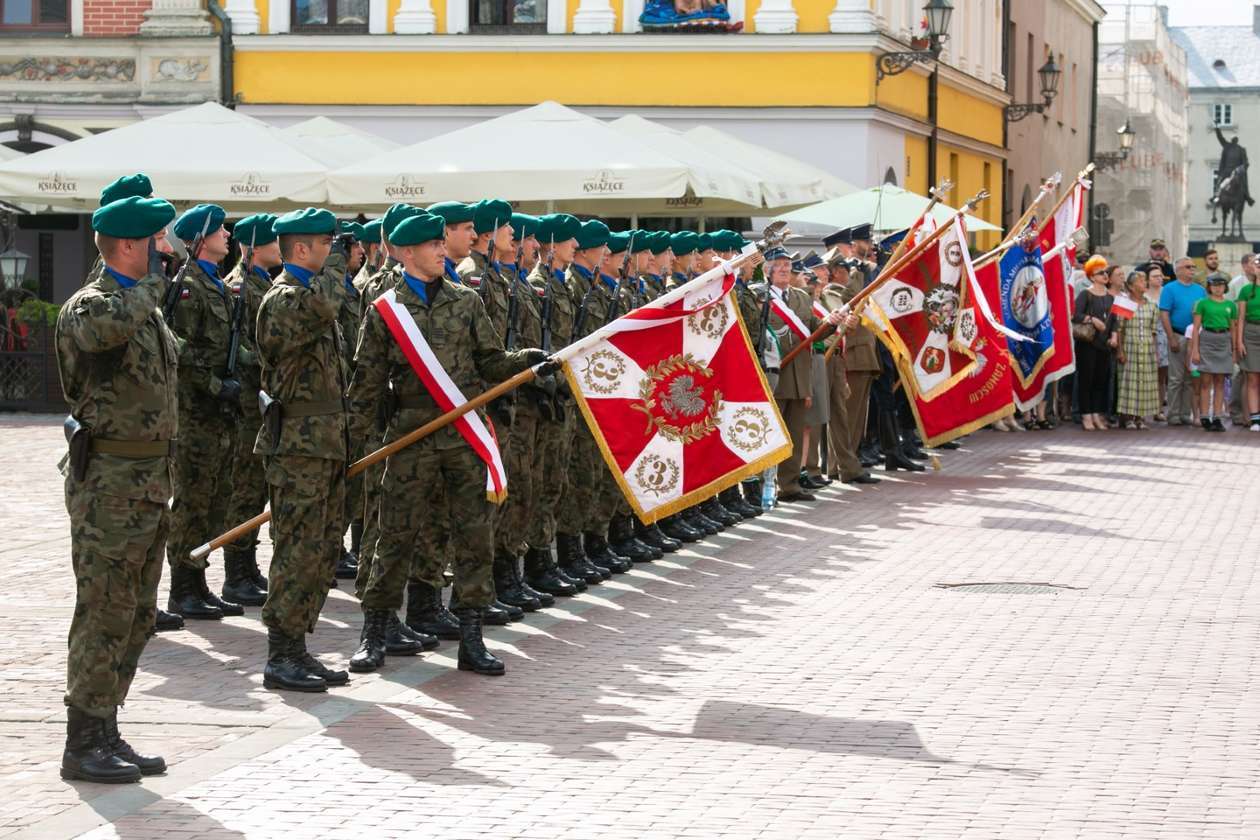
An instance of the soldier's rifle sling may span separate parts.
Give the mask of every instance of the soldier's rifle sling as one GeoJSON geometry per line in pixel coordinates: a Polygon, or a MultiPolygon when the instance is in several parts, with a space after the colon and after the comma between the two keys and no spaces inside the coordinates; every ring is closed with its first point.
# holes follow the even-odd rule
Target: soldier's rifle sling
{"type": "Polygon", "coordinates": [[[610,322],[620,316],[620,306],[623,289],[626,282],[629,265],[630,254],[633,247],[634,235],[632,231],[630,238],[623,260],[620,276],[613,294],[613,300],[610,306],[606,322],[610,322]]]}
{"type": "Polygon", "coordinates": [[[190,264],[194,262],[204,240],[208,233],[211,217],[208,212],[201,231],[194,239],[185,260],[167,290],[166,298],[163,302],[162,309],[163,316],[168,324],[173,324],[174,315],[182,296],[182,283],[190,264]]]}
{"type": "Polygon", "coordinates": [[[241,334],[246,306],[245,295],[245,284],[249,273],[252,269],[252,263],[256,240],[256,226],[251,235],[251,242],[244,255],[241,285],[240,290],[234,301],[229,346],[225,368],[226,378],[234,378],[239,352],[241,334]]]}

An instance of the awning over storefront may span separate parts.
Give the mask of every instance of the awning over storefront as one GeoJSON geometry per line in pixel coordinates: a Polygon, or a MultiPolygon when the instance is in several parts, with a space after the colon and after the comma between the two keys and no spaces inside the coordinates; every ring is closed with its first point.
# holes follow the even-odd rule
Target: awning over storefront
{"type": "Polygon", "coordinates": [[[763,199],[767,208],[776,208],[806,205],[856,192],[858,188],[818,168],[766,147],[745,141],[723,131],[707,126],[700,126],[683,133],[685,138],[709,150],[714,155],[751,171],[763,173],[763,199]]]}
{"type": "Polygon", "coordinates": [[[302,152],[331,168],[339,168],[372,158],[397,148],[400,144],[357,127],[319,116],[292,125],[280,130],[282,136],[294,142],[302,152]]]}

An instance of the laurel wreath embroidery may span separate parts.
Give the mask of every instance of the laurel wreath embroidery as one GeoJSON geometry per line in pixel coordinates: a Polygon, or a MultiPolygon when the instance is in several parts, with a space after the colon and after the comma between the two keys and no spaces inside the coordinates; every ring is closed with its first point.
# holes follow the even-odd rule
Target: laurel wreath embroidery
{"type": "MultiPolygon", "coordinates": [[[[645,431],[650,432],[654,428],[667,439],[689,444],[699,440],[716,430],[722,405],[721,391],[714,390],[712,400],[704,417],[690,424],[678,426],[668,423],[665,419],[654,414],[653,410],[664,401],[657,399],[655,386],[661,379],[681,371],[707,378],[713,377],[713,371],[700,363],[691,354],[678,354],[666,358],[647,369],[639,388],[640,402],[631,406],[636,410],[644,413],[648,421],[645,431]]],[[[680,377],[672,383],[671,392],[678,391],[667,396],[665,402],[675,401],[662,406],[666,412],[677,415],[681,406],[675,404],[679,399],[694,400],[701,399],[697,392],[687,390],[691,382],[686,378],[680,377]]]]}

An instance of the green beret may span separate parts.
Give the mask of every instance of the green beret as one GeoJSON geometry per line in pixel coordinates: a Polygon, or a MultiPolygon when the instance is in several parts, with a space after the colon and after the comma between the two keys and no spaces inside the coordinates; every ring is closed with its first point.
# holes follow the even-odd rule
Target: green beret
{"type": "Polygon", "coordinates": [[[409,204],[401,203],[396,203],[389,208],[381,219],[381,226],[383,231],[387,237],[396,225],[410,216],[425,212],[420,208],[409,204]]]}
{"type": "Polygon", "coordinates": [[[365,244],[379,244],[381,239],[382,223],[382,219],[375,219],[367,222],[360,226],[363,238],[359,240],[365,244]]]}
{"type": "Polygon", "coordinates": [[[519,213],[513,213],[511,219],[511,223],[514,229],[514,239],[518,240],[522,240],[531,236],[537,236],[540,228],[541,222],[539,217],[527,214],[519,213]]]}
{"type": "Polygon", "coordinates": [[[248,246],[252,243],[255,247],[270,244],[278,239],[273,227],[278,216],[268,213],[258,213],[243,218],[236,223],[232,233],[235,240],[242,245],[248,246]]]}
{"type": "Polygon", "coordinates": [[[100,195],[100,207],[128,197],[152,197],[153,190],[151,182],[147,175],[139,173],[134,175],[120,177],[105,187],[100,195]]]}
{"type": "Polygon", "coordinates": [[[653,255],[660,255],[671,247],[671,234],[667,231],[657,231],[648,233],[647,237],[649,249],[653,255]]]}
{"type": "Polygon", "coordinates": [[[699,241],[699,235],[691,231],[681,231],[671,235],[670,240],[670,245],[675,256],[684,256],[694,252],[698,249],[699,241]]]}
{"type": "Polygon", "coordinates": [[[577,238],[577,249],[582,250],[600,247],[607,244],[610,232],[608,227],[604,222],[594,219],[582,223],[577,238]]]}
{"type": "Polygon", "coordinates": [[[225,211],[216,204],[199,204],[182,213],[174,224],[173,231],[176,236],[185,242],[191,243],[199,235],[204,231],[207,236],[217,231],[222,225],[226,217],[225,211]]]}
{"type": "Polygon", "coordinates": [[[537,234],[539,241],[565,242],[571,239],[578,239],[583,224],[574,216],[564,213],[555,213],[540,217],[540,228],[537,234]]]}
{"type": "Polygon", "coordinates": [[[512,208],[509,202],[499,199],[485,199],[473,205],[473,220],[476,234],[492,233],[499,227],[510,223],[512,215],[512,208]]]}
{"type": "Polygon", "coordinates": [[[423,244],[430,241],[444,239],[446,223],[443,217],[426,213],[407,217],[394,228],[390,235],[390,243],[399,247],[423,244]]]}
{"type": "Polygon", "coordinates": [[[100,234],[121,239],[140,239],[149,237],[163,230],[174,219],[176,212],[174,206],[162,199],[132,196],[111,203],[97,209],[92,216],[92,229],[100,234]]]}
{"type": "Polygon", "coordinates": [[[277,235],[307,235],[334,234],[338,228],[337,220],[333,213],[326,209],[309,207],[282,215],[274,222],[274,229],[277,235]]]}
{"type": "Polygon", "coordinates": [[[632,254],[651,250],[652,234],[650,231],[640,230],[634,230],[629,232],[631,235],[631,241],[629,246],[632,254]]]}
{"type": "Polygon", "coordinates": [[[708,233],[698,234],[696,251],[712,250],[716,248],[712,234],[708,233]]]}
{"type": "Polygon", "coordinates": [[[607,244],[612,254],[620,254],[625,252],[629,246],[633,231],[627,231],[625,232],[613,232],[609,234],[607,244]]]}
{"type": "Polygon", "coordinates": [[[447,225],[451,225],[473,221],[475,205],[455,201],[438,202],[425,209],[427,213],[442,217],[447,225]]]}

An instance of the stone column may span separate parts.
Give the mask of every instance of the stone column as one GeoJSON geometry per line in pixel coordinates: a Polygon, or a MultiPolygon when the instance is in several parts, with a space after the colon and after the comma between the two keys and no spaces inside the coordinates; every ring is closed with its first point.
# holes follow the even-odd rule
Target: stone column
{"type": "Polygon", "coordinates": [[[403,0],[394,18],[394,33],[399,34],[434,34],[436,30],[436,18],[430,0],[403,0]]]}
{"type": "Polygon", "coordinates": [[[579,7],[576,11],[574,19],[574,34],[600,34],[613,33],[615,28],[615,14],[607,0],[581,0],[579,7]]]}
{"type": "Polygon", "coordinates": [[[260,19],[253,0],[226,0],[224,10],[231,20],[232,34],[237,35],[259,34],[260,30],[260,19]]]}
{"type": "Polygon", "coordinates": [[[202,7],[199,0],[153,0],[152,7],[144,13],[145,21],[139,26],[141,36],[177,37],[213,35],[214,28],[208,15],[202,7]]]}
{"type": "Polygon", "coordinates": [[[793,7],[792,0],[765,0],[754,15],[756,33],[775,34],[796,33],[798,21],[798,16],[793,7]]]}
{"type": "Polygon", "coordinates": [[[834,33],[868,33],[877,31],[877,23],[875,15],[871,10],[869,0],[837,0],[835,8],[828,17],[830,31],[834,33]]]}

